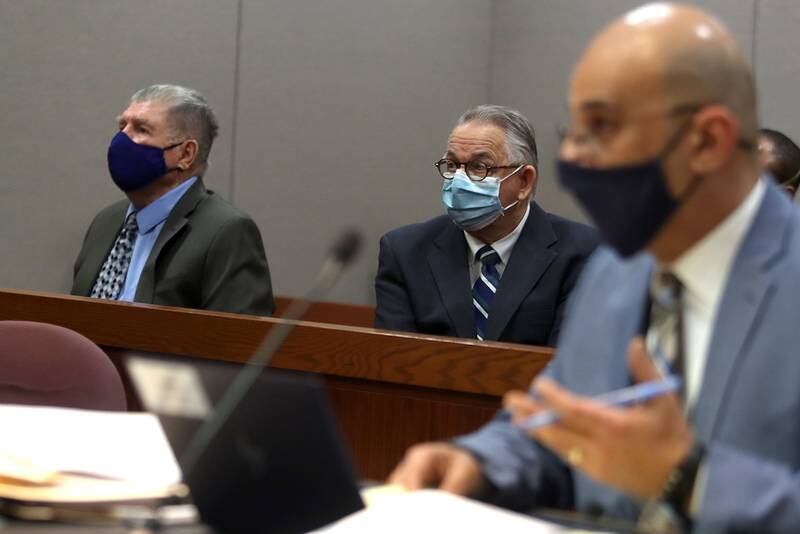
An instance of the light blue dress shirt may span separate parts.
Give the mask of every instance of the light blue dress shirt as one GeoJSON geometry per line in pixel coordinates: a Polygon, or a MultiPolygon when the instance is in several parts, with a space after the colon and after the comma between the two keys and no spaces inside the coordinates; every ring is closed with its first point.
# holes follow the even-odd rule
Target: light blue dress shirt
{"type": "MultiPolygon", "coordinates": [[[[119,301],[133,302],[141,274],[167,218],[175,206],[191,186],[199,179],[195,176],[187,180],[137,212],[136,217],[138,228],[138,236],[135,242],[125,281],[117,299],[119,301]]],[[[130,205],[126,214],[126,218],[135,209],[130,205]]]]}

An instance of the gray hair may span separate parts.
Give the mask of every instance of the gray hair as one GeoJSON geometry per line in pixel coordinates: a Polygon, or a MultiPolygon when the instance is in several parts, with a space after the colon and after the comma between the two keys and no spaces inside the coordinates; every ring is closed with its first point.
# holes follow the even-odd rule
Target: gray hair
{"type": "Polygon", "coordinates": [[[468,110],[459,118],[456,127],[471,122],[486,123],[494,125],[501,129],[505,135],[507,151],[510,162],[531,164],[538,169],[538,155],[534,130],[528,120],[518,111],[508,107],[496,105],[479,105],[468,110]]]}
{"type": "Polygon", "coordinates": [[[205,167],[214,140],[218,133],[219,126],[214,112],[203,95],[193,89],[171,84],[157,84],[139,90],[130,99],[131,103],[138,102],[157,102],[165,104],[168,109],[168,124],[174,135],[186,135],[196,139],[198,143],[197,162],[205,167]]]}

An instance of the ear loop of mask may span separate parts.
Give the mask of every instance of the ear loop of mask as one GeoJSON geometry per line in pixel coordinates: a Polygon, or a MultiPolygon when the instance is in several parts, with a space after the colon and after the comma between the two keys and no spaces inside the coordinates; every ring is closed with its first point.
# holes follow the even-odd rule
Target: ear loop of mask
{"type": "MultiPolygon", "coordinates": [[[[165,151],[171,150],[179,146],[188,140],[189,139],[184,139],[184,140],[168,146],[162,149],[162,153],[167,152],[165,151]]],[[[166,172],[163,174],[165,175],[177,170],[177,171],[181,171],[183,170],[178,167],[175,167],[171,168],[167,168],[166,172]]]]}
{"type": "Polygon", "coordinates": [[[791,178],[780,183],[778,184],[783,187],[790,186],[795,186],[797,185],[795,181],[800,177],[800,169],[798,169],[798,170],[791,178]]]}
{"type": "MultiPolygon", "coordinates": [[[[500,204],[501,212],[501,216],[505,216],[506,211],[516,206],[520,202],[518,198],[516,201],[505,207],[500,204]]],[[[522,164],[516,169],[501,179],[499,179],[499,185],[504,181],[512,176],[523,168],[524,168],[526,164],[522,164]]],[[[498,185],[498,204],[499,202],[499,187],[498,185]]]]}
{"type": "MultiPolygon", "coordinates": [[[[663,162],[670,152],[676,148],[680,139],[686,132],[692,123],[691,117],[677,132],[662,151],[659,159],[663,162]]],[[[702,176],[695,176],[689,186],[675,200],[680,204],[686,201],[697,189],[702,181],[702,176]]],[[[753,149],[754,145],[751,141],[740,138],[737,142],[737,146],[743,150],[749,150],[753,149]]],[[[779,185],[789,184],[794,180],[800,176],[800,168],[797,173],[788,181],[779,185]]]]}
{"type": "MultiPolygon", "coordinates": [[[[693,122],[692,117],[679,128],[665,146],[659,156],[662,167],[662,174],[666,180],[666,175],[663,168],[666,159],[678,145],[680,141],[690,128],[693,122]]],[[[696,174],[690,183],[679,196],[675,197],[675,200],[678,205],[682,205],[686,201],[693,195],[700,185],[702,181],[702,177],[696,174]]]]}

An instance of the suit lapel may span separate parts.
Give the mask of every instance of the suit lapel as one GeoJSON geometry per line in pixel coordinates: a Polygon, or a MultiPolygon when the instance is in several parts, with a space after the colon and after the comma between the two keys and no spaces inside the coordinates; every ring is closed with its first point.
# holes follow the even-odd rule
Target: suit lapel
{"type": "Polygon", "coordinates": [[[455,330],[459,337],[472,338],[476,336],[471,296],[470,280],[467,260],[468,256],[466,240],[461,230],[450,222],[445,229],[436,238],[428,256],[428,262],[432,272],[445,309],[455,330]]]}
{"type": "Polygon", "coordinates": [[[118,202],[106,217],[101,221],[97,221],[97,234],[90,237],[91,243],[87,244],[89,248],[86,253],[84,264],[77,275],[73,290],[73,294],[89,296],[102,267],[116,240],[118,234],[125,220],[125,214],[128,206],[128,202],[118,202]]]}
{"type": "Polygon", "coordinates": [[[146,262],[138,283],[135,298],[137,302],[152,303],[155,286],[155,267],[159,256],[164,246],[172,240],[188,222],[187,216],[192,212],[207,193],[201,179],[198,179],[186,192],[169,214],[146,262]]]}
{"type": "Polygon", "coordinates": [[[504,271],[490,310],[486,330],[486,340],[497,340],[523,301],[529,294],[557,255],[552,247],[558,240],[544,212],[535,203],[531,203],[529,216],[514,247],[507,266],[504,271]]]}
{"type": "Polygon", "coordinates": [[[740,366],[739,361],[746,357],[759,357],[748,352],[749,340],[756,336],[761,324],[761,308],[769,301],[768,297],[775,282],[768,269],[773,262],[771,261],[783,248],[783,235],[787,228],[791,205],[778,195],[784,194],[770,185],[767,189],[759,211],[737,254],[719,306],[707,358],[700,395],[697,400],[694,420],[698,440],[709,441],[713,436],[721,407],[740,366]]]}

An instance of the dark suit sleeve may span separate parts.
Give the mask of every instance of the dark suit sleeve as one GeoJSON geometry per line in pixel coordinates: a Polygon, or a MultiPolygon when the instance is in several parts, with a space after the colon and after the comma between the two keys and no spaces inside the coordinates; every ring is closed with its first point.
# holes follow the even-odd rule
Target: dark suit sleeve
{"type": "Polygon", "coordinates": [[[558,338],[560,334],[561,327],[568,310],[568,302],[580,275],[589,257],[598,246],[599,241],[594,231],[587,229],[586,235],[582,236],[577,248],[570,260],[561,288],[555,314],[555,318],[550,333],[548,341],[548,345],[553,347],[557,346],[558,338]]]}
{"type": "Polygon", "coordinates": [[[81,248],[77,256],[73,266],[73,295],[75,290],[74,288],[75,279],[82,265],[85,254],[85,250],[89,234],[94,223],[94,219],[87,229],[84,235],[82,242],[81,248]]]}
{"type": "Polygon", "coordinates": [[[86,259],[87,251],[89,244],[89,236],[91,235],[99,216],[95,216],[87,229],[82,242],[81,248],[75,261],[73,267],[73,281],[70,294],[80,296],[89,296],[89,291],[86,286],[93,285],[98,273],[87,273],[83,268],[86,259]],[[90,282],[88,279],[89,277],[94,277],[90,282]]]}
{"type": "Polygon", "coordinates": [[[215,236],[209,249],[204,266],[201,299],[202,309],[257,315],[271,315],[275,308],[269,270],[260,233],[256,225],[251,219],[244,217],[235,217],[222,226],[215,236]]]}
{"type": "Polygon", "coordinates": [[[388,235],[381,237],[378,269],[375,281],[376,307],[375,328],[412,332],[416,331],[416,323],[411,307],[407,289],[401,270],[398,264],[388,235]]]}

